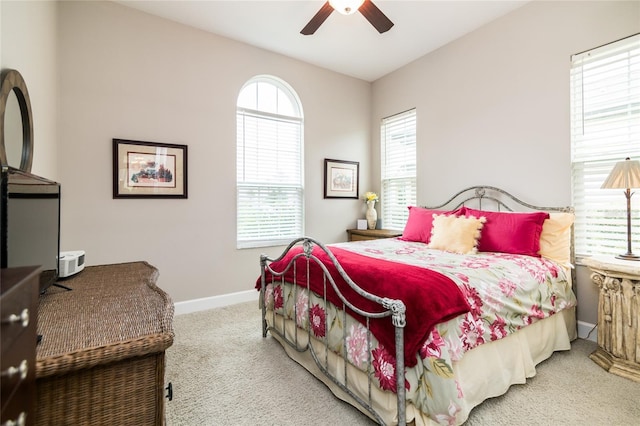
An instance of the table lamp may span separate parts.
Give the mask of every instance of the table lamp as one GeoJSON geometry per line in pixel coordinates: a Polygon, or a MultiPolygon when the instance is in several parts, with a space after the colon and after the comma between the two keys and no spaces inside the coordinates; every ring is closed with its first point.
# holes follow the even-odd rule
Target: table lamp
{"type": "Polygon", "coordinates": [[[624,161],[617,162],[609,175],[602,185],[601,189],[625,189],[625,194],[627,202],[627,252],[616,256],[617,259],[640,261],[640,256],[633,254],[631,244],[631,199],[632,193],[630,188],[640,188],[640,161],[636,160],[631,160],[627,157],[624,161]]]}

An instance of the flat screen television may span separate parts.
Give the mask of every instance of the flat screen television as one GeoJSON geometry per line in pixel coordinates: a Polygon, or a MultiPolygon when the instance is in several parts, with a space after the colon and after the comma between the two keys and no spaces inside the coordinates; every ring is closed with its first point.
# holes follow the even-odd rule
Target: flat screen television
{"type": "Polygon", "coordinates": [[[1,268],[7,268],[25,266],[42,266],[42,271],[40,277],[40,292],[42,293],[58,279],[59,271],[60,225],[60,184],[38,176],[7,166],[2,166],[1,195],[0,240],[2,251],[0,258],[1,268]]]}

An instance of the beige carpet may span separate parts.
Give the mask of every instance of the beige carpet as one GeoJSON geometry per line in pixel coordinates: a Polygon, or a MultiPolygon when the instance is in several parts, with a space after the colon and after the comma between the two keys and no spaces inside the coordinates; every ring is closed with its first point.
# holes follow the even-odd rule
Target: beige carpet
{"type": "MultiPolygon", "coordinates": [[[[167,426],[190,425],[373,425],[371,421],[357,410],[334,397],[324,385],[287,357],[279,344],[270,336],[265,339],[261,337],[260,314],[256,301],[212,310],[176,316],[174,326],[176,335],[174,345],[168,349],[166,381],[173,383],[174,399],[166,404],[167,426]],[[290,404],[301,408],[293,413],[286,413],[290,404]]],[[[640,425],[640,384],[608,373],[591,361],[587,355],[596,348],[593,342],[577,339],[571,351],[557,353],[538,366],[536,376],[523,385],[515,385],[503,396],[486,401],[472,412],[466,425],[602,425],[613,426],[640,425]]]]}

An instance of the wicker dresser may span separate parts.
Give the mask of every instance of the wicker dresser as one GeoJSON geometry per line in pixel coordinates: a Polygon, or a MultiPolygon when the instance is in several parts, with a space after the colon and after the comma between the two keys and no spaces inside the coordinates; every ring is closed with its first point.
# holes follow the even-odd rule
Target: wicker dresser
{"type": "Polygon", "coordinates": [[[173,305],[168,295],[156,286],[157,269],[144,262],[118,264],[88,267],[77,275],[61,283],[73,290],[50,287],[45,294],[40,296],[38,316],[38,333],[42,335],[42,341],[38,344],[36,357],[37,425],[162,425],[164,421],[164,387],[165,351],[173,342],[173,305]]]}

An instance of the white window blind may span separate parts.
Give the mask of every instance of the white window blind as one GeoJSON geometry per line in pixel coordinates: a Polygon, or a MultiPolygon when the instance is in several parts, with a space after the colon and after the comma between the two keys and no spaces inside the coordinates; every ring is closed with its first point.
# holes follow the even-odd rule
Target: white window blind
{"type": "Polygon", "coordinates": [[[382,119],[381,126],[381,173],[382,183],[381,198],[382,220],[385,229],[403,230],[408,218],[408,206],[416,204],[417,193],[416,162],[416,109],[408,111],[382,119]]]}
{"type": "MultiPolygon", "coordinates": [[[[572,151],[572,196],[576,213],[575,234],[576,256],[586,256],[596,254],[624,254],[627,248],[626,201],[623,190],[601,189],[602,184],[616,163],[628,157],[634,160],[640,159],[640,34],[621,40],[571,57],[571,129],[572,151]]],[[[639,251],[638,239],[640,227],[640,195],[632,198],[632,234],[633,246],[639,251]]]]}
{"type": "Polygon", "coordinates": [[[303,235],[303,207],[304,199],[303,182],[302,119],[297,98],[290,88],[277,79],[261,76],[250,81],[243,89],[238,99],[237,118],[237,248],[244,248],[287,244],[293,239],[303,235]]]}

